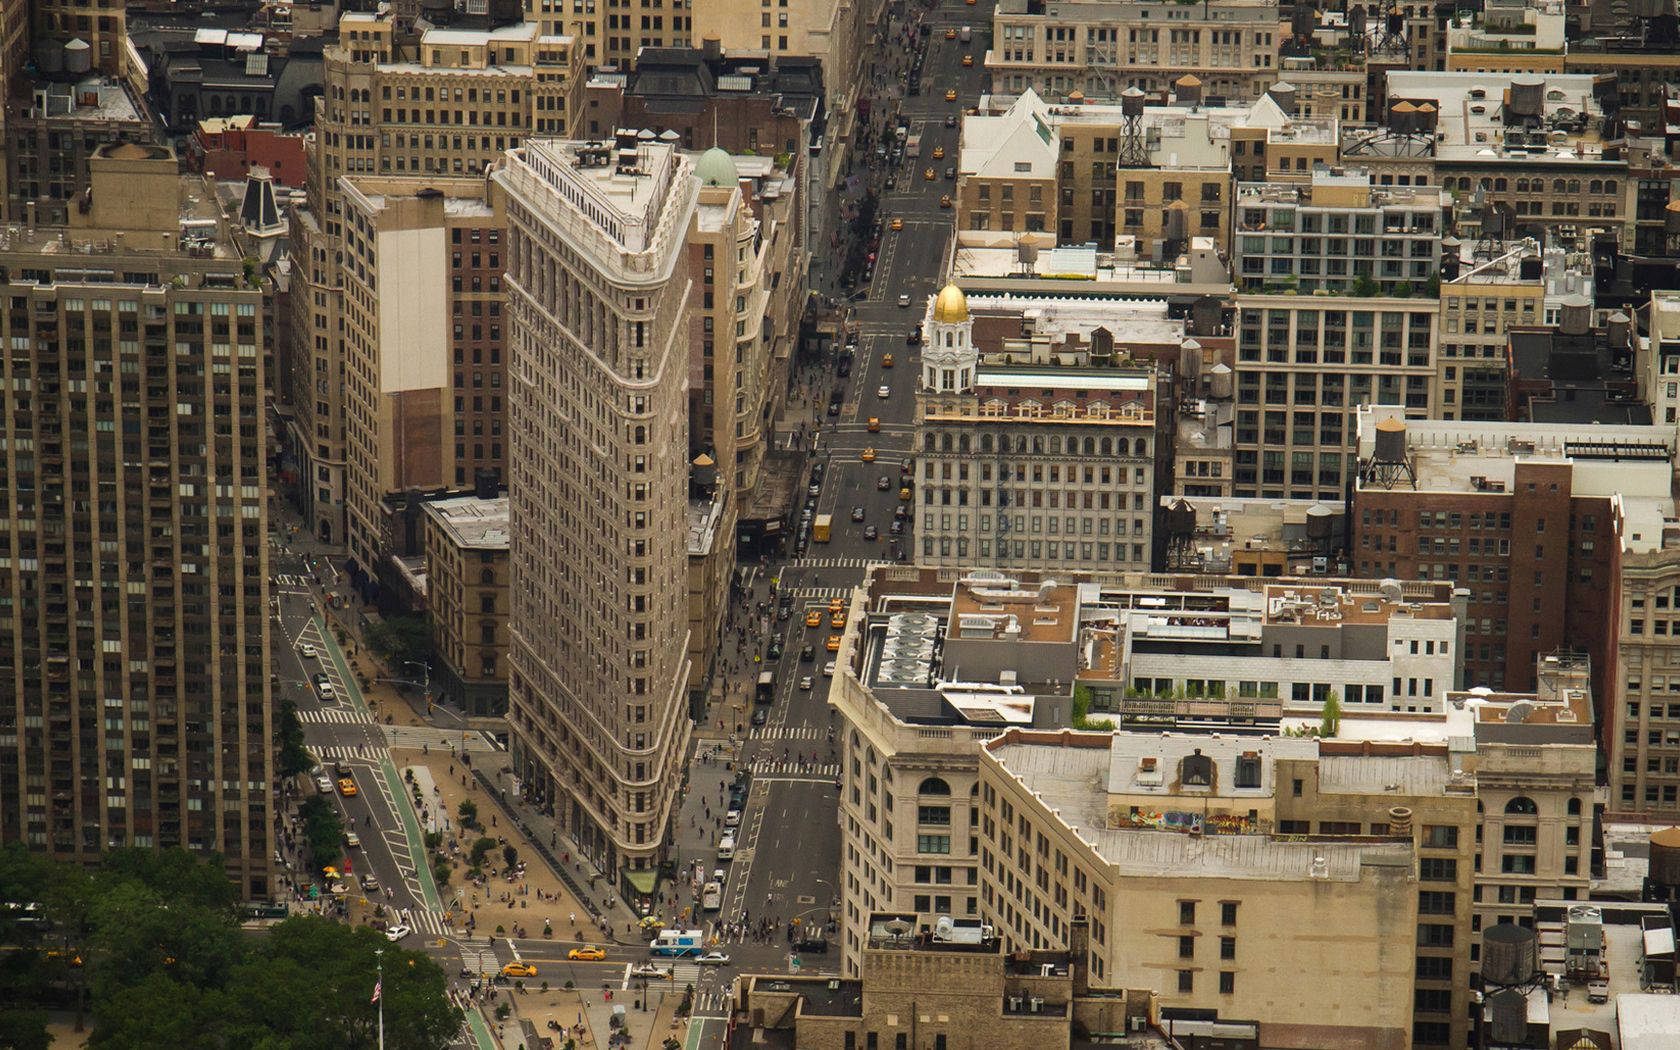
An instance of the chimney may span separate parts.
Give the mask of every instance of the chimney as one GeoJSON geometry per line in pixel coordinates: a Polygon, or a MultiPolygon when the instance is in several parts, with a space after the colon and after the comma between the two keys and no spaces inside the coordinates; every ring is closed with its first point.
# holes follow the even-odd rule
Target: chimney
{"type": "Polygon", "coordinates": [[[1070,974],[1072,983],[1071,996],[1076,999],[1084,997],[1089,992],[1089,936],[1088,919],[1082,914],[1074,918],[1069,925],[1068,940],[1068,949],[1070,956],[1070,974]]]}

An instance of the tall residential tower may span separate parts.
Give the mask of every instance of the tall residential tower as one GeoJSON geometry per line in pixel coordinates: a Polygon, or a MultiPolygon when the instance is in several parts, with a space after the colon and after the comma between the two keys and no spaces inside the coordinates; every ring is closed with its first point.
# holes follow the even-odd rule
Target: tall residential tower
{"type": "Polygon", "coordinates": [[[684,239],[697,205],[698,187],[690,162],[669,145],[631,133],[620,133],[616,143],[536,140],[513,152],[494,177],[507,193],[510,360],[510,528],[512,552],[510,720],[516,770],[529,794],[551,802],[581,847],[637,894],[650,893],[679,779],[689,725],[686,710],[686,380],[693,324],[684,239]]]}

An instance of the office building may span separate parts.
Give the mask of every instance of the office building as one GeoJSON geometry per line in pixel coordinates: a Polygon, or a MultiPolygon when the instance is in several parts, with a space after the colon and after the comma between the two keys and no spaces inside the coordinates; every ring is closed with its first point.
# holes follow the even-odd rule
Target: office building
{"type": "Polygon", "coordinates": [[[1601,699],[1600,724],[1608,722],[1613,669],[1631,659],[1626,652],[1618,662],[1613,639],[1633,625],[1617,621],[1614,605],[1634,588],[1621,574],[1627,567],[1664,549],[1674,508],[1670,492],[1676,438],[1673,427],[1504,423],[1405,419],[1398,408],[1368,405],[1357,410],[1358,470],[1350,506],[1352,561],[1358,574],[1455,581],[1469,593],[1463,661],[1467,685],[1532,692],[1537,657],[1563,649],[1585,651],[1594,669],[1593,693],[1601,699]]]}
{"type": "MultiPolygon", "coordinates": [[[[324,79],[311,146],[307,205],[293,208],[290,244],[294,344],[286,383],[276,385],[289,459],[302,480],[296,497],[314,540],[348,547],[352,497],[349,400],[352,360],[345,333],[351,320],[348,234],[354,229],[341,179],[414,179],[411,190],[383,189],[379,195],[414,195],[450,176],[482,180],[486,168],[530,134],[565,135],[574,124],[583,85],[581,52],[570,37],[545,34],[538,22],[502,22],[474,16],[416,34],[403,30],[392,11],[345,13],[339,20],[338,40],[324,50],[324,79]]],[[[378,550],[365,541],[351,558],[352,581],[365,588],[377,568],[378,550]]],[[[471,485],[467,447],[436,470],[443,485],[471,485]],[[456,466],[462,468],[462,481],[452,481],[456,466]]],[[[486,248],[476,272],[449,273],[449,280],[478,281],[484,291],[495,278],[486,248]]],[[[489,433],[472,434],[469,424],[457,445],[483,446],[482,458],[497,460],[489,433]]],[[[476,340],[454,338],[451,319],[447,338],[488,355],[491,342],[486,326],[476,340]]],[[[368,482],[363,481],[362,528],[371,534],[368,482]]],[[[429,380],[431,390],[448,385],[454,368],[429,380]]],[[[486,388],[472,392],[481,405],[498,395],[486,388]]],[[[463,266],[471,257],[470,244],[463,244],[463,266]]],[[[473,418],[487,426],[486,408],[473,418]]]]}
{"type": "Polygon", "coordinates": [[[1066,947],[1077,916],[1088,915],[1092,979],[1156,985],[1163,1006],[1258,1023],[1261,1048],[1351,1044],[1394,1048],[1465,1045],[1472,867],[1476,821],[1475,784],[1455,775],[1446,747],[1162,733],[1072,733],[1011,728],[981,747],[977,800],[981,917],[994,926],[1007,951],[1066,947]]]}
{"type": "MultiPolygon", "coordinates": [[[[939,915],[883,912],[870,915],[860,978],[842,979],[749,973],[739,978],[731,1007],[729,1047],[740,1050],[769,1045],[831,1050],[891,1042],[957,1050],[980,1045],[1017,1050],[1084,1050],[1100,1044],[1094,1033],[1123,1033],[1132,1050],[1183,1050],[1184,1044],[1161,1030],[1164,1023],[1188,1036],[1210,1032],[1203,1019],[1164,1017],[1152,988],[1125,989],[1094,986],[1084,950],[1045,950],[1005,955],[995,929],[975,920],[939,915]]],[[[1232,1047],[1252,1047],[1253,1026],[1237,1024],[1220,1031],[1232,1047]]]]}
{"type": "Polygon", "coordinates": [[[1565,5],[1563,0],[1489,0],[1482,10],[1455,12],[1447,26],[1445,68],[1451,71],[1522,74],[1548,73],[1559,74],[1565,72],[1565,5]]]}
{"type": "Polygon", "coordinates": [[[1076,96],[1113,102],[1129,86],[1148,91],[1169,89],[1173,81],[1187,73],[1199,78],[1206,94],[1243,102],[1258,98],[1277,78],[1280,23],[1288,23],[1275,0],[1229,0],[1216,10],[1186,9],[1168,20],[1157,5],[1129,0],[1075,0],[1051,10],[1029,0],[1001,0],[994,10],[992,28],[993,47],[984,60],[994,95],[1014,96],[1031,89],[1048,98],[1061,99],[1076,96]]]}
{"type": "Polygon", "coordinates": [[[1341,500],[1355,471],[1355,409],[1364,404],[1403,405],[1408,415],[1433,416],[1438,302],[1432,298],[1304,296],[1284,293],[1238,294],[1233,495],[1243,498],[1341,500]]]}
{"type": "Polygon", "coordinates": [[[1640,394],[1643,401],[1651,406],[1654,422],[1665,427],[1680,427],[1680,292],[1654,290],[1649,293],[1649,304],[1646,312],[1647,350],[1640,357],[1640,394]]]}
{"type": "Polygon", "coordinates": [[[1289,580],[1107,573],[1005,574],[987,569],[952,582],[946,569],[873,571],[853,597],[828,699],[840,716],[837,738],[842,742],[842,971],[856,977],[869,913],[879,909],[915,909],[964,916],[980,915],[978,856],[970,830],[979,821],[975,792],[979,746],[1010,726],[1057,731],[1075,723],[1153,731],[1176,727],[1278,736],[1318,722],[1331,691],[1339,695],[1344,715],[1388,722],[1443,716],[1446,693],[1463,685],[1458,676],[1460,605],[1449,583],[1384,583],[1338,579],[1289,580]]]}
{"type": "Polygon", "coordinates": [[[1536,241],[1496,242],[1466,257],[1465,246],[1455,238],[1444,240],[1440,290],[1440,345],[1437,357],[1438,412],[1441,419],[1498,420],[1506,418],[1509,390],[1508,340],[1513,329],[1544,324],[1548,269],[1555,276],[1566,265],[1561,249],[1545,257],[1536,241]]]}
{"type": "Polygon", "coordinates": [[[1438,189],[1418,187],[1375,187],[1365,172],[1316,169],[1306,183],[1243,183],[1237,187],[1233,265],[1240,288],[1248,292],[1293,290],[1302,295],[1324,290],[1332,294],[1425,294],[1436,276],[1441,253],[1442,213],[1447,197],[1438,189]]]}
{"type": "Polygon", "coordinates": [[[611,143],[536,139],[513,153],[493,177],[507,195],[510,334],[510,526],[512,551],[510,721],[515,772],[532,797],[553,803],[560,823],[633,900],[652,900],[682,771],[690,725],[686,702],[687,440],[684,405],[695,294],[685,243],[700,192],[689,160],[670,146],[626,133],[611,143]]]}
{"type": "Polygon", "coordinates": [[[911,505],[921,564],[1049,569],[1148,568],[1154,555],[1153,507],[1167,465],[1156,420],[1171,411],[1170,393],[1160,391],[1157,370],[1133,357],[1133,350],[1176,348],[1184,325],[1168,319],[1165,303],[1125,304],[1008,297],[970,300],[953,284],[934,298],[922,327],[925,334],[917,392],[917,488],[911,505]]]}
{"type": "Polygon", "coordinates": [[[437,658],[425,675],[438,694],[474,718],[497,718],[505,713],[508,675],[509,514],[507,496],[494,494],[489,486],[481,493],[425,502],[424,569],[428,610],[433,630],[433,647],[437,658]]]}
{"type": "Polygon", "coordinates": [[[0,319],[9,349],[3,365],[10,400],[0,430],[9,458],[3,484],[8,516],[0,531],[9,571],[0,577],[0,693],[0,838],[68,861],[92,861],[108,847],[181,847],[202,856],[219,853],[242,899],[271,896],[275,819],[269,623],[263,288],[245,274],[245,250],[203,178],[179,176],[175,153],[157,145],[126,144],[99,148],[89,158],[89,188],[71,204],[69,227],[12,230],[0,247],[6,307],[0,319]]]}

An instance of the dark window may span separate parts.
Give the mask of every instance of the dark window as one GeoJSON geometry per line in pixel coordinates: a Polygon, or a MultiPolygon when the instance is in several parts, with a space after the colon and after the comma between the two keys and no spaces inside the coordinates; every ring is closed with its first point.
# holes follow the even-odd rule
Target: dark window
{"type": "Polygon", "coordinates": [[[1190,970],[1178,970],[1178,976],[1177,985],[1179,993],[1186,994],[1192,993],[1194,989],[1194,972],[1190,970]]]}
{"type": "Polygon", "coordinates": [[[1193,754],[1182,759],[1180,766],[1180,780],[1182,785],[1205,787],[1211,786],[1213,774],[1213,763],[1211,758],[1202,754],[1198,747],[1193,754]]]}
{"type": "Polygon", "coordinates": [[[1235,960],[1236,941],[1234,937],[1226,936],[1220,937],[1220,958],[1223,960],[1235,960]]]}
{"type": "Polygon", "coordinates": [[[1192,901],[1179,901],[1179,923],[1182,925],[1190,925],[1195,923],[1196,902],[1192,901]]]}
{"type": "Polygon", "coordinates": [[[1236,922],[1238,902],[1228,901],[1221,903],[1221,924],[1225,926],[1233,926],[1236,922]]]}
{"type": "Polygon", "coordinates": [[[1235,772],[1235,788],[1259,788],[1261,784],[1261,764],[1258,755],[1251,753],[1246,753],[1237,757],[1235,772]]]}
{"type": "Polygon", "coordinates": [[[1234,983],[1235,975],[1233,971],[1220,971],[1219,978],[1219,990],[1221,994],[1230,994],[1234,993],[1234,983]]]}
{"type": "Polygon", "coordinates": [[[1182,959],[1189,959],[1194,957],[1194,948],[1195,938],[1192,936],[1180,936],[1178,939],[1178,956],[1182,959]]]}

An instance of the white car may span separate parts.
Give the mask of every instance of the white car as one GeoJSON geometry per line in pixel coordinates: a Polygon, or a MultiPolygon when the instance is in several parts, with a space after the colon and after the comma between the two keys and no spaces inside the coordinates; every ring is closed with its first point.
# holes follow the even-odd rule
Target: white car
{"type": "Polygon", "coordinates": [[[911,297],[907,294],[901,294],[898,298],[898,306],[901,308],[908,308],[911,304],[911,297]]]}
{"type": "Polygon", "coordinates": [[[714,869],[712,876],[712,880],[720,883],[724,883],[727,877],[725,869],[720,867],[714,869]]]}
{"type": "Polygon", "coordinates": [[[311,644],[305,643],[299,646],[299,652],[300,656],[306,659],[313,659],[317,658],[318,654],[316,647],[311,644]]]}
{"type": "Polygon", "coordinates": [[[724,823],[726,828],[735,828],[740,824],[741,816],[740,810],[732,808],[727,811],[724,823]]]}
{"type": "Polygon", "coordinates": [[[878,398],[883,399],[888,399],[891,395],[890,386],[883,384],[876,391],[878,398]]]}
{"type": "Polygon", "coordinates": [[[836,662],[831,660],[825,663],[822,673],[825,677],[831,677],[834,675],[836,667],[836,662]]]}
{"type": "Polygon", "coordinates": [[[800,689],[806,691],[812,690],[814,686],[814,682],[812,676],[806,675],[801,677],[798,684],[800,689]]]}
{"type": "Polygon", "coordinates": [[[662,969],[652,964],[643,964],[631,968],[631,976],[660,979],[671,979],[672,975],[670,971],[662,969]]]}
{"type": "Polygon", "coordinates": [[[353,830],[345,834],[347,846],[353,849],[358,849],[362,846],[358,835],[353,830]]]}
{"type": "Polygon", "coordinates": [[[697,961],[700,965],[727,965],[730,961],[730,956],[726,953],[714,950],[706,953],[700,956],[697,961]]]}
{"type": "Polygon", "coordinates": [[[320,792],[330,794],[333,792],[334,788],[332,781],[324,775],[318,775],[315,779],[315,785],[320,792]]]}
{"type": "Polygon", "coordinates": [[[390,942],[398,942],[412,932],[410,927],[400,924],[387,928],[385,935],[390,942]]]}

